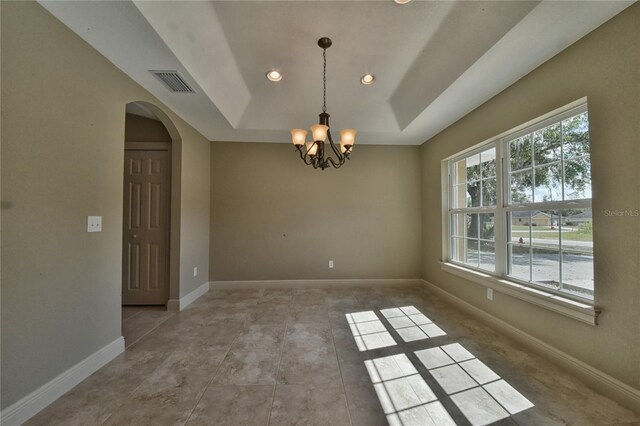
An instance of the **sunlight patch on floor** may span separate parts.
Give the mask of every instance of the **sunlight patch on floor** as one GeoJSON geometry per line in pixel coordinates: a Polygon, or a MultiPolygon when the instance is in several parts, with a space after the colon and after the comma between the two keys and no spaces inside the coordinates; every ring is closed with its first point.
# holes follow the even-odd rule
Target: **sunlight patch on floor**
{"type": "Polygon", "coordinates": [[[405,354],[399,354],[365,361],[365,365],[368,371],[384,412],[390,425],[455,425],[449,414],[439,401],[431,389],[418,372],[405,354]]]}
{"type": "Polygon", "coordinates": [[[456,343],[414,352],[417,357],[473,426],[484,426],[535,406],[531,402],[501,378],[460,344],[456,343]]]}
{"type": "Polygon", "coordinates": [[[373,311],[363,311],[365,312],[350,313],[346,314],[347,321],[349,325],[359,350],[364,351],[397,345],[395,341],[384,325],[373,311]]]}
{"type": "MultiPolygon", "coordinates": [[[[464,415],[473,426],[485,426],[535,406],[458,342],[415,351],[414,355],[429,373],[420,373],[405,352],[367,360],[364,363],[389,424],[393,426],[426,425],[456,425],[455,421],[442,403],[442,398],[451,399],[445,401],[450,410],[454,409],[451,401],[460,410],[455,412],[455,416],[464,415]],[[430,375],[444,392],[440,399],[427,383],[424,374],[430,375]]],[[[395,331],[406,343],[445,335],[447,334],[414,306],[386,308],[379,311],[395,331]]],[[[398,352],[404,350],[402,344],[398,344],[385,325],[373,310],[346,314],[347,321],[360,352],[386,347],[397,346],[398,352]]]]}
{"type": "Polygon", "coordinates": [[[447,335],[447,334],[414,306],[403,306],[405,307],[384,309],[380,311],[404,341],[408,342],[447,335]]]}

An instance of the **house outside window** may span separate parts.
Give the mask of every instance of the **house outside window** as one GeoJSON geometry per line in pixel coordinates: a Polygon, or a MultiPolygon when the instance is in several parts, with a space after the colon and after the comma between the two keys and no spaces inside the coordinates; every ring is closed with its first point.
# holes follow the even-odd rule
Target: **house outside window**
{"type": "Polygon", "coordinates": [[[447,178],[448,208],[446,219],[449,236],[445,241],[446,261],[517,283],[592,304],[594,294],[590,156],[587,106],[585,102],[535,122],[452,158],[447,161],[447,178]]]}

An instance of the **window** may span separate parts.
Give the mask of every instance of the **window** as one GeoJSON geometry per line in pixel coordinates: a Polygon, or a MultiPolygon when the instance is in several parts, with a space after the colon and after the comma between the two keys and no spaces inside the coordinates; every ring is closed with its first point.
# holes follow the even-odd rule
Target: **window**
{"type": "Polygon", "coordinates": [[[488,271],[495,271],[495,250],[494,223],[497,198],[496,147],[493,145],[488,148],[451,163],[450,173],[452,185],[450,193],[451,216],[451,258],[459,262],[488,271]]]}
{"type": "Polygon", "coordinates": [[[590,157],[587,104],[583,103],[547,118],[516,132],[512,132],[447,161],[448,177],[448,212],[447,217],[449,233],[446,250],[448,261],[511,281],[583,301],[592,301],[594,292],[590,157]]]}

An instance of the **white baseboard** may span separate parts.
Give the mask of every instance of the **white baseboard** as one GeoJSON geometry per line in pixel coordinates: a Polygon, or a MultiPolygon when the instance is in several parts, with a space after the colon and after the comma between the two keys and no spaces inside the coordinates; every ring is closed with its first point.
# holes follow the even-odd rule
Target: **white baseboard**
{"type": "Polygon", "coordinates": [[[91,355],[31,393],[5,409],[0,414],[0,423],[4,426],[16,426],[22,424],[98,370],[124,351],[124,338],[120,337],[91,355]]]}
{"type": "Polygon", "coordinates": [[[321,279],[319,280],[266,280],[244,281],[211,281],[210,284],[211,289],[221,289],[225,290],[234,289],[261,289],[304,288],[326,288],[349,287],[400,287],[420,285],[424,282],[420,279],[321,279]]]}
{"type": "Polygon", "coordinates": [[[167,311],[180,311],[184,309],[200,297],[209,291],[210,286],[210,282],[206,282],[200,286],[183,297],[179,299],[169,299],[167,306],[167,311]]]}
{"type": "Polygon", "coordinates": [[[423,279],[424,285],[455,305],[473,315],[493,328],[521,343],[542,356],[560,365],[603,394],[634,411],[640,413],[640,391],[552,346],[467,302],[441,288],[423,279]]]}

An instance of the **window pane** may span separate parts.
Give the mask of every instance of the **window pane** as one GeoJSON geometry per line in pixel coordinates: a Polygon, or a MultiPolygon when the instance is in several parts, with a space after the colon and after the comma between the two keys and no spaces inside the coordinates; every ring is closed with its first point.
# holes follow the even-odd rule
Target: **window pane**
{"type": "Polygon", "coordinates": [[[556,290],[560,290],[560,279],[559,275],[560,269],[560,258],[558,250],[545,249],[533,247],[532,252],[532,281],[549,287],[556,290]]]}
{"type": "Polygon", "coordinates": [[[465,160],[461,160],[452,164],[451,171],[451,179],[453,180],[452,185],[457,185],[466,183],[466,164],[465,160]]]}
{"type": "Polygon", "coordinates": [[[531,220],[531,211],[523,211],[521,212],[513,212],[508,215],[511,221],[510,226],[510,237],[507,241],[520,244],[530,244],[531,220]]]}
{"type": "Polygon", "coordinates": [[[534,201],[537,202],[558,201],[562,200],[562,171],[560,163],[557,163],[552,165],[535,168],[535,187],[534,201]]]}
{"type": "Polygon", "coordinates": [[[457,238],[453,237],[455,238],[451,238],[451,258],[457,261],[464,262],[466,249],[465,244],[465,240],[462,238],[457,238]]]}
{"type": "Polygon", "coordinates": [[[479,232],[479,216],[480,215],[476,214],[469,213],[465,215],[466,231],[466,238],[478,238],[479,232]]]}
{"type": "Polygon", "coordinates": [[[534,165],[541,165],[562,160],[561,159],[561,146],[562,142],[561,133],[561,128],[560,123],[556,123],[545,128],[534,132],[533,135],[534,159],[534,165]]]}
{"type": "Polygon", "coordinates": [[[466,182],[460,185],[454,185],[452,189],[451,198],[451,208],[463,208],[467,206],[468,199],[470,203],[470,198],[467,192],[466,182]]]}
{"type": "Polygon", "coordinates": [[[521,169],[530,168],[532,164],[531,135],[529,134],[513,140],[509,142],[510,162],[511,170],[516,171],[521,169]]]}
{"type": "Polygon", "coordinates": [[[559,219],[557,211],[546,210],[544,211],[535,211],[531,212],[531,221],[532,243],[535,246],[542,248],[551,248],[556,250],[560,249],[559,219]]]}
{"type": "Polygon", "coordinates": [[[495,177],[493,178],[486,179],[482,181],[482,194],[483,192],[482,199],[483,197],[482,204],[484,206],[495,206],[497,203],[497,181],[495,177]]]}
{"type": "Polygon", "coordinates": [[[563,142],[564,158],[567,159],[585,155],[588,155],[590,151],[589,146],[588,119],[587,112],[583,113],[567,119],[562,122],[563,130],[563,142]]]}
{"type": "Polygon", "coordinates": [[[594,288],[593,259],[593,253],[574,251],[563,251],[562,260],[563,291],[581,297],[593,300],[594,288]]]}
{"type": "Polygon", "coordinates": [[[591,209],[567,209],[561,211],[562,217],[563,234],[564,245],[566,246],[569,241],[588,241],[589,247],[593,247],[593,236],[592,213],[591,209]]]}
{"type": "Polygon", "coordinates": [[[472,266],[479,267],[479,259],[478,240],[472,239],[465,239],[466,249],[466,258],[463,262],[472,266]]]}
{"type": "Polygon", "coordinates": [[[514,278],[525,281],[530,281],[530,248],[528,244],[516,244],[508,244],[509,270],[508,275],[514,278]]]}
{"type": "Polygon", "coordinates": [[[451,214],[451,231],[453,236],[460,237],[467,237],[467,231],[469,224],[471,220],[470,215],[464,214],[451,214]]]}
{"type": "Polygon", "coordinates": [[[510,175],[511,180],[510,184],[511,190],[511,203],[529,203],[533,201],[533,191],[532,170],[526,170],[521,172],[513,173],[510,175]]]}
{"type": "Polygon", "coordinates": [[[495,272],[495,249],[494,244],[486,241],[480,241],[480,268],[488,271],[495,272]]]}
{"type": "Polygon", "coordinates": [[[471,266],[478,267],[479,263],[478,248],[477,240],[460,238],[452,238],[452,250],[451,255],[453,260],[470,265],[471,266]]]}
{"type": "Polygon", "coordinates": [[[592,209],[568,209],[562,211],[562,243],[563,255],[562,264],[563,290],[577,296],[592,299],[594,288],[593,257],[593,242],[592,209]]]}
{"type": "Polygon", "coordinates": [[[496,175],[496,148],[491,148],[491,149],[481,152],[481,168],[482,178],[492,177],[496,175]]]}
{"type": "Polygon", "coordinates": [[[561,211],[562,219],[562,246],[566,249],[575,249],[589,252],[593,252],[593,237],[592,214],[592,209],[569,209],[561,211]]]}
{"type": "Polygon", "coordinates": [[[564,186],[565,200],[576,199],[591,198],[591,186],[590,163],[590,158],[587,156],[564,162],[564,186]]]}
{"type": "Polygon", "coordinates": [[[452,236],[464,238],[468,238],[477,239],[479,235],[480,220],[485,221],[482,223],[483,229],[483,239],[486,235],[487,239],[493,239],[493,214],[483,214],[468,213],[464,214],[451,214],[451,230],[452,236]]]}
{"type": "Polygon", "coordinates": [[[476,154],[466,158],[466,174],[466,181],[469,182],[477,181],[481,179],[480,170],[480,154],[476,154]]]}
{"type": "Polygon", "coordinates": [[[479,215],[479,225],[480,233],[479,238],[485,240],[494,241],[495,237],[494,226],[494,213],[483,213],[479,215]]]}
{"type": "Polygon", "coordinates": [[[481,198],[481,181],[472,182],[467,184],[467,207],[479,207],[481,204],[480,196],[481,198]]]}

